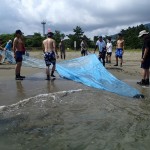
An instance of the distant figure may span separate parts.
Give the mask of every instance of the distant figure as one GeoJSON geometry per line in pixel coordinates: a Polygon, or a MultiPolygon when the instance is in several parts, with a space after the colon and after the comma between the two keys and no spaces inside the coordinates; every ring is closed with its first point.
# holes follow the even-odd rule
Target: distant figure
{"type": "Polygon", "coordinates": [[[13,45],[14,57],[16,61],[15,72],[16,76],[16,80],[22,80],[26,77],[24,76],[22,76],[20,75],[22,63],[22,58],[23,44],[22,37],[21,39],[22,34],[21,30],[16,30],[15,35],[17,36],[14,38],[13,45]]]}
{"type": "Polygon", "coordinates": [[[56,63],[56,57],[59,58],[56,48],[56,44],[54,39],[53,38],[53,34],[52,32],[48,32],[47,37],[48,38],[43,41],[43,47],[44,57],[46,65],[47,69],[46,67],[46,72],[47,76],[46,80],[50,80],[50,66],[52,63],[53,67],[52,65],[51,77],[55,78],[54,71],[55,71],[56,63]]]}
{"type": "Polygon", "coordinates": [[[5,61],[9,61],[7,62],[12,63],[12,61],[13,57],[11,53],[12,45],[12,41],[10,39],[6,44],[4,49],[5,51],[5,61]]]}
{"type": "Polygon", "coordinates": [[[116,45],[116,50],[115,54],[116,60],[116,64],[113,66],[118,66],[118,57],[120,60],[120,66],[122,67],[123,60],[124,48],[124,40],[122,36],[123,35],[119,33],[118,35],[118,39],[116,45]]]}
{"type": "Polygon", "coordinates": [[[103,36],[99,36],[99,39],[97,40],[94,52],[94,54],[98,46],[99,52],[99,60],[102,61],[103,65],[104,66],[105,66],[105,62],[106,50],[106,44],[102,37],[103,36]]]}
{"type": "Polygon", "coordinates": [[[2,60],[3,56],[2,57],[2,52],[4,49],[2,46],[2,39],[0,39],[0,64],[2,64],[2,60]]]}
{"type": "Polygon", "coordinates": [[[85,40],[83,38],[80,44],[81,48],[81,56],[89,55],[87,53],[87,44],[85,40]]]}
{"type": "Polygon", "coordinates": [[[9,40],[6,45],[5,48],[5,50],[11,51],[12,46],[12,42],[13,41],[9,40]]]}
{"type": "Polygon", "coordinates": [[[59,43],[59,47],[61,59],[65,59],[66,57],[66,53],[64,40],[61,40],[60,45],[59,43]]]}
{"type": "Polygon", "coordinates": [[[106,48],[107,52],[106,61],[107,63],[111,63],[111,61],[112,49],[113,45],[112,47],[111,36],[110,38],[109,36],[108,41],[106,45],[106,48]]]}
{"type": "Polygon", "coordinates": [[[142,70],[143,69],[142,75],[142,79],[139,83],[138,81],[137,84],[144,85],[149,85],[149,78],[150,72],[149,74],[150,70],[149,71],[150,67],[150,37],[149,32],[146,32],[146,30],[142,30],[144,31],[139,32],[139,36],[138,37],[143,39],[144,41],[143,47],[142,50],[141,65],[142,70]]]}

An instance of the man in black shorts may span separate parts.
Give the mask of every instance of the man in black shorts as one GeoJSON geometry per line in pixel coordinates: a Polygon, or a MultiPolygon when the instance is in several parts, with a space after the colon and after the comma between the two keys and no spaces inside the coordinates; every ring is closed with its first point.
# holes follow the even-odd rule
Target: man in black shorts
{"type": "Polygon", "coordinates": [[[144,41],[143,47],[142,50],[141,66],[141,67],[143,70],[142,75],[143,73],[142,77],[142,79],[139,83],[138,81],[137,84],[144,85],[149,85],[149,76],[150,60],[150,37],[149,32],[146,32],[146,30],[144,30],[140,32],[138,37],[142,38],[144,41]]]}
{"type": "Polygon", "coordinates": [[[14,57],[16,61],[15,71],[16,77],[15,79],[18,80],[22,80],[26,77],[24,76],[22,76],[20,75],[22,63],[22,54],[23,48],[22,50],[23,46],[22,48],[23,43],[22,38],[21,39],[22,34],[21,30],[16,30],[15,34],[16,36],[13,42],[13,45],[14,57]]]}
{"type": "Polygon", "coordinates": [[[50,31],[47,35],[47,40],[46,38],[43,42],[43,47],[44,57],[46,65],[46,70],[47,78],[45,79],[50,80],[50,66],[52,63],[53,67],[52,65],[51,77],[55,78],[54,71],[55,71],[56,63],[56,58],[59,58],[58,53],[57,55],[55,40],[51,37],[53,37],[53,33],[51,32],[50,31]]]}

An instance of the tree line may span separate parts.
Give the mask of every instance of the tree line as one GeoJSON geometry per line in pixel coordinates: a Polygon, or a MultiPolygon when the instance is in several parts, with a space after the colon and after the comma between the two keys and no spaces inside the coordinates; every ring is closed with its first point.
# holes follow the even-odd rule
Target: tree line
{"type": "MultiPolygon", "coordinates": [[[[73,34],[66,35],[63,33],[60,32],[62,31],[55,30],[54,34],[54,38],[56,42],[56,44],[57,48],[59,44],[62,39],[64,39],[65,44],[67,48],[74,49],[74,41],[76,41],[76,50],[80,49],[80,44],[82,39],[84,38],[85,42],[86,41],[89,48],[94,48],[95,46],[95,44],[98,38],[98,36],[94,36],[93,40],[92,40],[85,35],[84,32],[80,26],[76,26],[75,30],[74,28],[73,30],[73,34]]],[[[145,30],[150,31],[150,29],[146,26],[142,24],[135,27],[128,27],[128,29],[123,29],[119,32],[123,35],[125,42],[125,49],[137,49],[141,48],[142,44],[141,40],[138,37],[138,35],[141,30],[145,30]]],[[[25,45],[28,48],[38,48],[40,49],[42,45],[42,41],[46,38],[46,36],[44,37],[39,33],[34,33],[33,35],[23,36],[24,37],[25,45]]],[[[13,40],[15,36],[14,34],[1,34],[0,37],[3,41],[3,45],[5,45],[6,44],[8,40],[13,40]]],[[[108,36],[106,35],[104,38],[105,41],[108,37],[111,37],[113,42],[114,47],[117,39],[117,34],[114,35],[108,36]]]]}

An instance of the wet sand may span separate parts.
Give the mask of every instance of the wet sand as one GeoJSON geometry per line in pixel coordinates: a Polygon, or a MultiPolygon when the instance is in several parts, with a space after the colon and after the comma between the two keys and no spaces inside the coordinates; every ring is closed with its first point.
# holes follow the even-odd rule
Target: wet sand
{"type": "MultiPolygon", "coordinates": [[[[16,81],[14,75],[14,65],[0,65],[0,106],[7,105],[4,107],[0,107],[0,149],[5,150],[9,149],[14,150],[25,150],[29,149],[44,150],[50,149],[57,150],[101,150],[99,149],[106,150],[139,150],[143,149],[148,150],[150,146],[149,142],[150,138],[150,95],[149,88],[144,88],[136,84],[137,81],[141,79],[140,70],[140,53],[133,53],[125,52],[123,67],[114,67],[115,62],[114,53],[112,57],[112,64],[106,64],[106,68],[114,75],[121,80],[127,83],[133,87],[138,89],[147,97],[144,99],[136,99],[128,97],[124,97],[113,93],[88,87],[82,84],[62,78],[60,78],[56,71],[55,75],[58,78],[49,81],[45,80],[45,69],[32,68],[28,67],[22,67],[22,75],[26,75],[26,79],[22,81],[16,81]],[[72,92],[67,90],[76,90],[72,92]]],[[[75,58],[80,56],[80,52],[76,53],[67,53],[67,59],[75,58]]],[[[35,53],[31,53],[31,55],[41,59],[42,53],[35,53]]],[[[58,61],[63,61],[59,59],[58,61]]]]}
{"type": "MultiPolygon", "coordinates": [[[[88,89],[89,87],[79,83],[65,79],[59,77],[59,76],[56,71],[56,80],[46,81],[45,78],[46,77],[45,73],[45,69],[44,69],[25,67],[23,65],[21,73],[26,76],[26,79],[22,81],[17,81],[15,80],[14,71],[15,65],[3,64],[4,65],[0,65],[0,106],[13,104],[23,99],[38,95],[38,94],[49,93],[66,90],[73,90],[82,88],[83,89],[88,89]]],[[[112,63],[110,64],[106,64],[106,68],[114,75],[119,79],[125,81],[125,82],[141,91],[147,97],[149,97],[149,93],[138,85],[136,85],[136,82],[141,79],[141,75],[140,60],[141,53],[139,52],[125,52],[124,56],[124,60],[123,67],[117,66],[119,67],[114,67],[115,61],[115,57],[113,52],[112,59],[112,63]]],[[[80,52],[67,52],[67,54],[66,58],[69,59],[80,57],[80,52]]],[[[42,57],[43,57],[41,52],[30,52],[30,56],[42,59],[42,57]]],[[[58,62],[63,61],[59,57],[58,62]]]]}

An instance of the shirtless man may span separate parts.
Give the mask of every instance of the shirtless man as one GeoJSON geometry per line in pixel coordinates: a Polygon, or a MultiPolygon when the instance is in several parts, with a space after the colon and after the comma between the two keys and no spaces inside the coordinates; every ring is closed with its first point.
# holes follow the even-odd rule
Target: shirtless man
{"type": "Polygon", "coordinates": [[[115,54],[116,58],[116,64],[113,66],[118,66],[118,58],[120,58],[120,62],[121,60],[120,65],[122,67],[123,60],[124,46],[124,41],[122,36],[119,32],[118,37],[118,38],[116,46],[116,50],[115,54]]]}
{"type": "Polygon", "coordinates": [[[20,75],[22,63],[22,53],[23,49],[22,48],[23,42],[21,38],[22,34],[21,30],[16,30],[15,35],[16,33],[16,36],[13,42],[13,45],[14,57],[16,61],[15,71],[16,79],[17,80],[24,80],[22,79],[26,77],[24,76],[22,76],[20,75]]]}
{"type": "Polygon", "coordinates": [[[55,78],[54,71],[55,71],[56,63],[56,55],[58,59],[59,58],[58,54],[56,50],[56,46],[55,41],[53,38],[52,40],[53,34],[52,32],[48,32],[47,36],[47,40],[46,38],[43,42],[43,47],[44,57],[46,65],[46,72],[47,76],[46,80],[50,80],[50,66],[52,63],[53,67],[52,65],[51,77],[55,78]]]}

